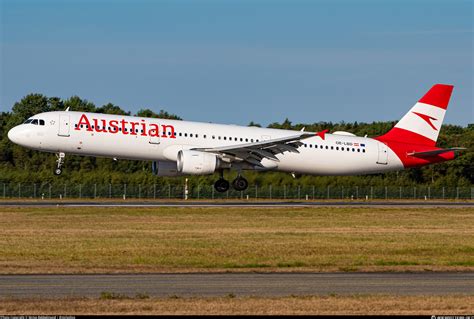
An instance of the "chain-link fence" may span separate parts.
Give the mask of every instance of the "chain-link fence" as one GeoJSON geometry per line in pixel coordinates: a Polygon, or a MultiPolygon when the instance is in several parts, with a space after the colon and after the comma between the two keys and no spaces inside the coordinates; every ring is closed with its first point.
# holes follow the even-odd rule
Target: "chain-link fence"
{"type": "Polygon", "coordinates": [[[422,199],[429,200],[434,199],[438,200],[449,199],[470,200],[474,199],[474,187],[441,187],[419,186],[402,187],[394,186],[336,186],[319,187],[315,186],[295,186],[291,185],[275,186],[269,185],[263,186],[253,185],[244,191],[236,191],[231,188],[227,192],[221,193],[215,191],[213,185],[181,186],[157,184],[151,185],[105,184],[60,184],[38,183],[0,183],[0,196],[5,199],[24,199],[28,198],[35,199],[108,199],[197,199],[287,199],[298,200],[347,199],[360,200],[383,199],[391,200],[396,199],[422,199]]]}

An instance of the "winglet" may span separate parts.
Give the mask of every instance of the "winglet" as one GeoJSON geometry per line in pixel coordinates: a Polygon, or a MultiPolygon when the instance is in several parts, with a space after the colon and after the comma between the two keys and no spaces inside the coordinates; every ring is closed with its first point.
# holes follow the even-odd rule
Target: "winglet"
{"type": "Polygon", "coordinates": [[[325,134],[330,131],[327,129],[324,130],[320,132],[317,132],[316,135],[320,137],[321,137],[322,140],[325,140],[325,134]]]}

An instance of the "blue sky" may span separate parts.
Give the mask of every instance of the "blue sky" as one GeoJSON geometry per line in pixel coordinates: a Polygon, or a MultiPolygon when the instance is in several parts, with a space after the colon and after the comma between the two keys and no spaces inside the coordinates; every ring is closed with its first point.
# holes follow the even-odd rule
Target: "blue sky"
{"type": "Polygon", "coordinates": [[[34,92],[66,98],[76,94],[99,106],[111,102],[133,112],[141,108],[163,109],[189,120],[241,124],[246,125],[252,120],[264,125],[287,118],[296,123],[310,123],[320,121],[360,121],[397,120],[435,83],[455,84],[455,91],[444,122],[463,125],[474,122],[473,85],[473,1],[246,1],[183,1],[127,1],[121,0],[48,1],[0,0],[0,42],[1,48],[0,111],[6,111],[26,94],[34,92]]]}

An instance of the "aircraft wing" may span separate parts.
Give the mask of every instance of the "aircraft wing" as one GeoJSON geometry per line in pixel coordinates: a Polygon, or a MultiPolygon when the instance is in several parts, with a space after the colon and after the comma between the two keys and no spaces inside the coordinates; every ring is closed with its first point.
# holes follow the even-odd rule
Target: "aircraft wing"
{"type": "Polygon", "coordinates": [[[270,160],[278,162],[279,160],[276,155],[286,152],[299,153],[298,148],[299,147],[304,144],[300,140],[316,136],[316,133],[302,132],[301,133],[291,136],[267,140],[251,143],[240,144],[211,148],[193,148],[193,150],[214,153],[221,155],[222,157],[231,161],[244,161],[257,166],[264,167],[261,163],[262,159],[266,158],[270,160]]]}
{"type": "Polygon", "coordinates": [[[429,157],[438,155],[444,153],[453,151],[455,151],[453,152],[466,150],[466,148],[456,147],[453,148],[441,149],[431,151],[415,152],[410,153],[406,154],[409,156],[420,157],[429,157]]]}

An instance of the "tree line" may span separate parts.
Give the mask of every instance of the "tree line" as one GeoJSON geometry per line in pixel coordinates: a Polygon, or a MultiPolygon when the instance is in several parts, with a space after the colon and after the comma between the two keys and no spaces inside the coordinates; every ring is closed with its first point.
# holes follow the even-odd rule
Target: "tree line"
{"type": "MultiPolygon", "coordinates": [[[[98,107],[94,103],[76,96],[64,100],[57,97],[48,97],[42,94],[29,94],[13,105],[10,112],[0,112],[0,183],[53,183],[90,184],[94,183],[131,184],[140,184],[144,185],[163,184],[182,185],[184,177],[169,178],[152,176],[151,163],[146,161],[134,161],[76,156],[67,156],[63,173],[60,177],[52,175],[56,159],[54,154],[32,151],[9,142],[7,135],[9,129],[19,124],[32,115],[43,112],[63,110],[68,107],[74,111],[79,111],[126,115],[133,115],[120,106],[110,103],[98,107]]],[[[467,148],[458,159],[449,162],[397,172],[357,176],[302,176],[294,179],[290,174],[277,172],[244,172],[251,185],[313,185],[318,187],[343,185],[348,186],[401,186],[424,185],[453,187],[458,186],[470,186],[474,184],[474,124],[465,127],[454,125],[443,125],[438,140],[438,146],[443,147],[461,146],[467,148]]],[[[301,123],[294,124],[286,118],[282,123],[271,123],[268,127],[273,128],[314,131],[327,129],[331,132],[338,131],[347,131],[359,136],[371,137],[383,134],[392,128],[396,122],[349,123],[343,122],[335,123],[331,122],[301,123]]],[[[142,108],[134,115],[144,117],[161,118],[181,120],[179,116],[161,110],[157,113],[149,108],[142,108]]],[[[210,185],[218,178],[214,176],[188,176],[190,185],[205,184],[210,185]]],[[[232,172],[225,177],[232,179],[236,174],[232,172]]],[[[252,121],[248,126],[262,126],[252,121]]]]}

